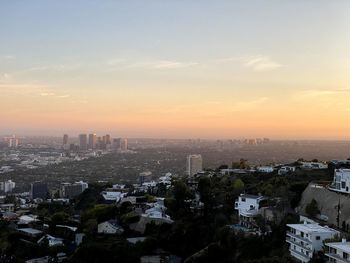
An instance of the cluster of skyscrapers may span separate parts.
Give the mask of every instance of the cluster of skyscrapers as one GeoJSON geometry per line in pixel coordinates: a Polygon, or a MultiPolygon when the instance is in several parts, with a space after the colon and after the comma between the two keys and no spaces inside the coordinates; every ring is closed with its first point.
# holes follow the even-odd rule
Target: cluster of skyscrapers
{"type": "Polygon", "coordinates": [[[13,137],[5,137],[4,139],[7,144],[8,147],[11,148],[17,148],[19,144],[19,140],[16,136],[16,135],[11,136],[13,137]]]}
{"type": "Polygon", "coordinates": [[[96,135],[97,134],[80,134],[78,137],[78,145],[73,144],[69,144],[69,137],[66,133],[63,137],[63,148],[67,150],[76,150],[76,149],[84,151],[87,150],[92,150],[97,149],[104,150],[109,149],[122,150],[124,151],[128,149],[128,146],[127,139],[123,138],[120,138],[112,139],[110,135],[108,134],[105,135],[101,137],[96,135]]]}

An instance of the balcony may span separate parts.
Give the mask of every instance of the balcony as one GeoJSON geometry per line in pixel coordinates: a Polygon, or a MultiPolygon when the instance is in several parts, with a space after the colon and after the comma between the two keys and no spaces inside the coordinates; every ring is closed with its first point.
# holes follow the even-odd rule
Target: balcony
{"type": "Polygon", "coordinates": [[[292,256],[302,261],[303,262],[308,262],[310,261],[310,257],[309,257],[306,255],[302,253],[291,248],[289,250],[292,256]]]}
{"type": "Polygon", "coordinates": [[[287,231],[287,236],[295,238],[299,240],[303,241],[303,242],[308,244],[311,245],[312,243],[311,241],[305,238],[298,235],[291,233],[293,232],[287,231]]]}
{"type": "Polygon", "coordinates": [[[292,238],[288,237],[286,238],[286,242],[287,242],[291,244],[299,247],[303,249],[308,251],[308,252],[312,254],[312,250],[313,252],[311,245],[308,243],[301,244],[301,242],[297,242],[292,240],[292,238]]]}
{"type": "Polygon", "coordinates": [[[336,262],[346,263],[350,263],[350,260],[349,259],[345,259],[340,256],[340,255],[333,253],[328,252],[330,253],[325,253],[325,257],[326,255],[329,259],[331,258],[336,260],[336,262]]]}
{"type": "Polygon", "coordinates": [[[256,209],[250,209],[248,210],[239,210],[240,215],[244,216],[245,217],[254,217],[258,215],[259,211],[256,209]]]}

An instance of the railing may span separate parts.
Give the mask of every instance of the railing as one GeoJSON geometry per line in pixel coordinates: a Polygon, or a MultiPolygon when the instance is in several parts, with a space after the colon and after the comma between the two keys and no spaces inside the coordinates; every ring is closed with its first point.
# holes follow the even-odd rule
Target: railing
{"type": "Polygon", "coordinates": [[[289,231],[286,232],[287,236],[289,236],[295,238],[309,244],[311,244],[313,243],[309,240],[305,238],[295,234],[289,231]]]}
{"type": "Polygon", "coordinates": [[[338,261],[336,262],[350,263],[350,260],[349,259],[345,259],[338,255],[339,254],[331,253],[325,253],[326,256],[330,258],[335,259],[338,261]]]}

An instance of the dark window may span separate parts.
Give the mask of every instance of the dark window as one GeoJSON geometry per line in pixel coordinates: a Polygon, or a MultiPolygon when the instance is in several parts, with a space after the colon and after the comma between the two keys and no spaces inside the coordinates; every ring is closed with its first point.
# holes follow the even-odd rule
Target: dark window
{"type": "Polygon", "coordinates": [[[316,240],[320,240],[320,236],[316,236],[316,240]]]}

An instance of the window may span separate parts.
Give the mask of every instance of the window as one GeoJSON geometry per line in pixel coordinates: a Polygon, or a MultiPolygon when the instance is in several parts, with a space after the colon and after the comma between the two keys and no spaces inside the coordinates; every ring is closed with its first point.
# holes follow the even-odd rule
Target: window
{"type": "Polygon", "coordinates": [[[341,184],[341,188],[345,188],[346,184],[345,181],[342,181],[341,184]]]}
{"type": "Polygon", "coordinates": [[[320,240],[320,236],[316,236],[316,240],[320,240]]]}
{"type": "Polygon", "coordinates": [[[343,259],[348,259],[349,254],[345,252],[343,252],[343,259]]]}
{"type": "Polygon", "coordinates": [[[245,198],[241,198],[241,201],[244,202],[247,200],[245,198]]]}

